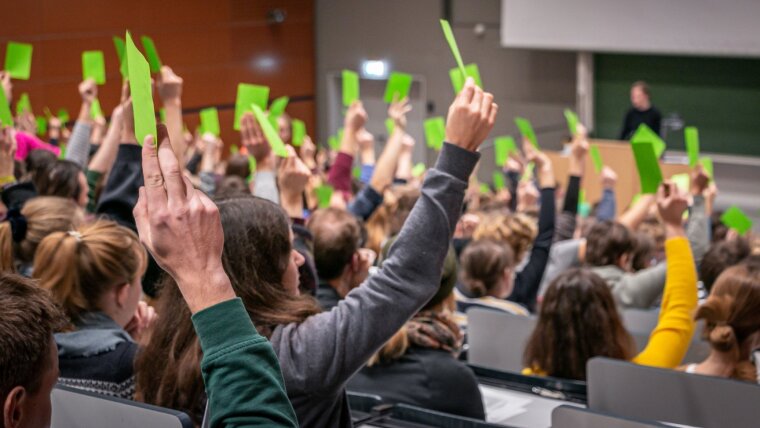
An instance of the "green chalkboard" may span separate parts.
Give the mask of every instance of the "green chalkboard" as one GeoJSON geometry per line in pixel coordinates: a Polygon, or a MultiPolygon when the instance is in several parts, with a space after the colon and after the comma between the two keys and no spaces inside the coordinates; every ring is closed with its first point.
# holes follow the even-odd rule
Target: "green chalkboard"
{"type": "MultiPolygon", "coordinates": [[[[696,126],[699,130],[701,151],[760,156],[760,59],[653,56],[612,54],[596,54],[594,58],[595,102],[595,137],[618,139],[625,113],[630,108],[629,93],[631,83],[637,80],[645,80],[650,86],[653,102],[665,117],[676,111],[685,122],[685,126],[696,126]]],[[[666,140],[669,150],[685,150],[682,131],[667,134],[666,140]]]]}

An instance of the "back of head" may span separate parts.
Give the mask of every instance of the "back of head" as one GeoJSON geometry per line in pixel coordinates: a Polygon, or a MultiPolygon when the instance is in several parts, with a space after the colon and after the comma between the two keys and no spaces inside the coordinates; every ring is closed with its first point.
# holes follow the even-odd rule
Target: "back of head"
{"type": "Polygon", "coordinates": [[[550,376],[570,379],[585,380],[587,359],[597,356],[620,359],[628,359],[633,357],[633,343],[623,324],[610,291],[605,281],[591,271],[584,269],[570,269],[559,276],[549,285],[543,300],[537,324],[525,348],[524,363],[527,367],[544,372],[550,376]]]}
{"type": "Polygon", "coordinates": [[[56,197],[39,197],[29,200],[20,213],[22,217],[0,223],[0,271],[9,272],[15,272],[15,262],[31,263],[40,242],[51,233],[71,230],[83,221],[83,213],[73,200],[56,197]]]}
{"type": "Polygon", "coordinates": [[[617,265],[623,255],[630,254],[634,249],[635,243],[633,235],[626,227],[618,223],[610,221],[604,221],[596,224],[592,227],[587,236],[586,262],[592,266],[598,266],[617,265]]]}
{"type": "Polygon", "coordinates": [[[215,193],[215,197],[222,199],[250,195],[250,190],[245,180],[236,175],[231,175],[223,178],[215,193]]]}
{"type": "Polygon", "coordinates": [[[417,187],[402,187],[396,190],[397,198],[395,208],[392,214],[391,220],[390,235],[395,236],[399,233],[410,213],[420,196],[420,191],[417,187]]]}
{"type": "Polygon", "coordinates": [[[34,277],[38,278],[40,287],[50,290],[52,297],[73,323],[79,320],[85,313],[99,310],[99,301],[105,292],[123,284],[131,284],[144,273],[147,263],[147,253],[134,232],[113,222],[101,220],[69,232],[56,232],[46,237],[39,245],[34,260],[34,277]]]}
{"type": "Polygon", "coordinates": [[[26,173],[28,174],[28,178],[34,183],[36,183],[47,173],[47,169],[52,165],[56,163],[57,159],[54,153],[46,150],[31,150],[25,160],[26,173]]]}
{"type": "Polygon", "coordinates": [[[347,211],[335,208],[328,208],[314,212],[307,222],[308,229],[312,232],[314,239],[314,259],[318,274],[321,279],[330,280],[340,277],[346,267],[351,261],[354,254],[360,247],[362,236],[362,228],[357,218],[347,211]]]}
{"type": "Polygon", "coordinates": [[[235,154],[237,155],[233,155],[228,159],[225,174],[226,177],[234,176],[238,177],[244,180],[249,177],[251,173],[249,165],[249,160],[247,156],[239,154],[235,154]]]}
{"type": "Polygon", "coordinates": [[[510,215],[498,214],[492,214],[483,219],[473,233],[473,239],[477,240],[484,239],[489,239],[507,243],[513,250],[516,262],[519,262],[525,255],[527,251],[531,246],[537,234],[537,225],[536,220],[527,215],[518,213],[510,215]]]}
{"type": "Polygon", "coordinates": [[[733,240],[726,240],[715,242],[708,250],[701,261],[699,275],[705,288],[708,292],[712,289],[713,285],[719,276],[728,268],[737,264],[750,255],[750,246],[746,239],[741,237],[733,240]]]}
{"type": "Polygon", "coordinates": [[[63,318],[46,291],[36,286],[34,282],[19,275],[0,273],[0,356],[0,403],[5,404],[7,395],[16,387],[23,387],[28,394],[36,394],[42,386],[43,378],[53,367],[51,347],[53,347],[52,334],[61,327],[63,318]]]}
{"type": "Polygon", "coordinates": [[[481,239],[472,242],[465,248],[460,258],[462,270],[461,275],[462,282],[469,292],[476,297],[482,297],[487,295],[498,286],[503,277],[505,269],[512,267],[514,263],[514,258],[512,250],[506,243],[490,239],[481,239]]]}
{"type": "Polygon", "coordinates": [[[34,183],[40,196],[55,196],[77,200],[82,189],[79,179],[79,174],[83,171],[77,164],[71,161],[58,159],[51,164],[41,173],[37,175],[34,183]]]}
{"type": "Polygon", "coordinates": [[[657,254],[657,245],[652,237],[648,234],[640,232],[637,232],[634,240],[635,244],[631,255],[632,257],[632,270],[637,271],[650,267],[657,254]]]}

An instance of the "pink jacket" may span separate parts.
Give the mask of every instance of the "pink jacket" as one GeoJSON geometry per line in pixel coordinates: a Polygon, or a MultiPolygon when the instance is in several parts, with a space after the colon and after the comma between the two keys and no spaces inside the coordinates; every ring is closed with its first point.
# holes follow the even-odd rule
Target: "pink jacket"
{"type": "Polygon", "coordinates": [[[59,156],[60,154],[60,148],[44,142],[35,136],[24,132],[19,131],[15,134],[16,136],[17,148],[15,156],[15,160],[23,161],[32,150],[38,150],[38,149],[50,151],[59,156]]]}

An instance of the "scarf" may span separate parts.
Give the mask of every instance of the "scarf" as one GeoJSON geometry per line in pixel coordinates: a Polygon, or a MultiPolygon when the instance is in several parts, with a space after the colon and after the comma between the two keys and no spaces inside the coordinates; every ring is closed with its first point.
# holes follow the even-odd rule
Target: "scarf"
{"type": "Polygon", "coordinates": [[[463,342],[463,335],[452,316],[449,312],[440,312],[424,311],[419,313],[406,324],[407,332],[410,343],[423,348],[439,349],[447,351],[456,356],[461,350],[463,342]]]}
{"type": "Polygon", "coordinates": [[[119,345],[125,342],[134,342],[130,335],[112,319],[102,312],[86,313],[75,325],[76,331],[54,334],[58,349],[59,357],[72,358],[88,357],[112,351],[119,345]]]}

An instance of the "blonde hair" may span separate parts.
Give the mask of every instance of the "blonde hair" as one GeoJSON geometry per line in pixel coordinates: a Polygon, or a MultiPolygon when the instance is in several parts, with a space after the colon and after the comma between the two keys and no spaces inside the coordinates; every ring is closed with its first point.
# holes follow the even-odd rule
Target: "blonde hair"
{"type": "Polygon", "coordinates": [[[38,246],[44,238],[54,232],[67,231],[79,225],[83,220],[83,213],[81,209],[74,201],[67,198],[55,197],[37,197],[28,201],[21,210],[21,214],[26,218],[27,226],[26,234],[21,242],[13,242],[11,227],[9,222],[0,222],[0,271],[16,273],[15,262],[32,263],[38,246]]]}
{"type": "Polygon", "coordinates": [[[39,286],[49,290],[55,302],[60,305],[72,322],[78,320],[84,313],[97,310],[100,297],[109,289],[124,284],[131,283],[143,274],[147,266],[147,253],[134,232],[113,222],[101,220],[89,225],[84,226],[75,231],[53,233],[41,242],[34,260],[34,277],[39,279],[39,286]]]}
{"type": "Polygon", "coordinates": [[[490,214],[485,216],[473,233],[473,240],[490,239],[507,243],[513,250],[516,263],[520,261],[531,246],[537,234],[537,225],[535,220],[524,214],[519,213],[511,215],[497,214],[490,214]]]}

